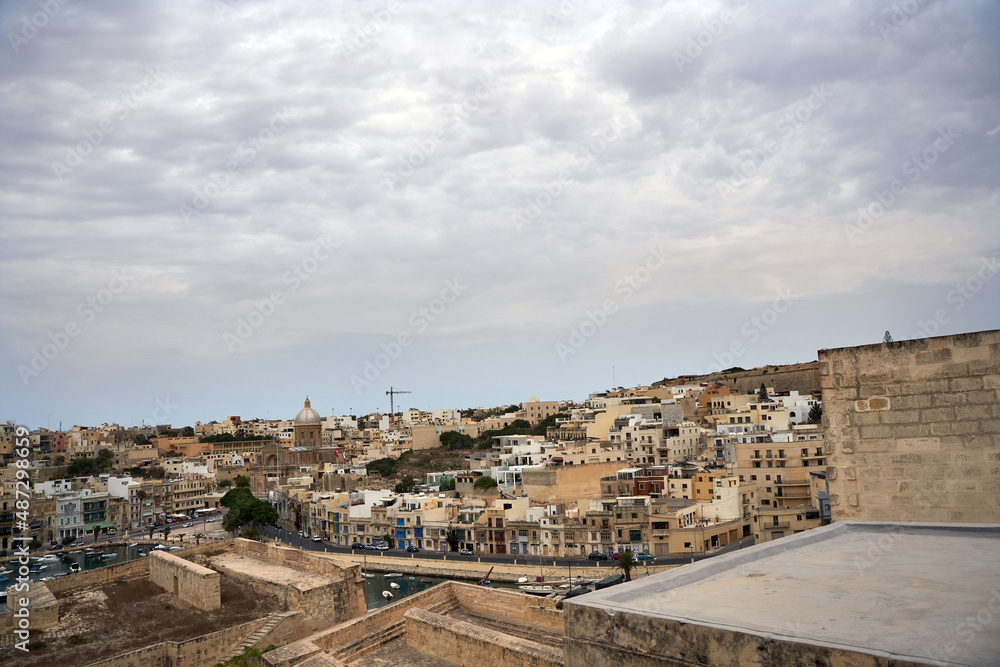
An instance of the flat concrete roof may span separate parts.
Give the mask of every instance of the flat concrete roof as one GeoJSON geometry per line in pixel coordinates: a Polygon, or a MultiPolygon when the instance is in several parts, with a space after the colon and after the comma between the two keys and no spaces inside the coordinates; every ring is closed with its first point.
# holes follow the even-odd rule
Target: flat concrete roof
{"type": "Polygon", "coordinates": [[[210,558],[210,562],[236,572],[273,583],[292,586],[300,590],[305,591],[335,583],[338,579],[328,575],[307,572],[267,561],[232,553],[224,553],[210,558]]]}
{"type": "Polygon", "coordinates": [[[851,650],[887,658],[944,665],[995,666],[1000,658],[1000,524],[972,524],[842,522],[730,553],[573,599],[568,604],[714,627],[771,639],[851,650]]]}

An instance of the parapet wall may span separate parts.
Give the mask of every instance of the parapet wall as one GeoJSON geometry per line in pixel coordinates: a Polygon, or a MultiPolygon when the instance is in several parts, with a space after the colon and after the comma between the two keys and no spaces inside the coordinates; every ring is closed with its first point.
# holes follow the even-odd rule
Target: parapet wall
{"type": "Polygon", "coordinates": [[[89,665],[89,667],[206,667],[227,659],[235,647],[241,646],[243,642],[268,621],[266,617],[181,642],[167,641],[118,655],[89,665]]]}
{"type": "Polygon", "coordinates": [[[555,600],[537,597],[509,590],[486,588],[474,585],[452,582],[451,588],[461,607],[470,611],[496,618],[500,618],[545,628],[561,634],[564,630],[564,619],[562,611],[557,609],[555,600]]]}
{"type": "Polygon", "coordinates": [[[146,577],[149,573],[149,558],[142,558],[114,565],[102,567],[52,579],[45,583],[54,595],[72,589],[103,585],[111,581],[146,577]]]}
{"type": "Polygon", "coordinates": [[[203,610],[211,610],[221,607],[221,585],[219,572],[207,568],[162,551],[155,551],[148,556],[150,580],[158,586],[203,610]]]}
{"type": "Polygon", "coordinates": [[[804,395],[821,392],[820,366],[817,361],[795,364],[765,366],[742,371],[726,372],[718,372],[705,375],[680,376],[673,379],[667,379],[653,383],[653,387],[706,383],[727,385],[731,390],[744,393],[758,391],[761,383],[777,392],[798,391],[804,395]]]}
{"type": "Polygon", "coordinates": [[[406,639],[407,645],[425,654],[463,665],[495,665],[507,667],[563,667],[563,655],[560,649],[516,637],[415,607],[406,613],[406,639]]]}
{"type": "Polygon", "coordinates": [[[834,520],[868,520],[1000,523],[1000,330],[820,351],[819,356],[823,389],[824,422],[828,452],[831,508],[834,520]]]}

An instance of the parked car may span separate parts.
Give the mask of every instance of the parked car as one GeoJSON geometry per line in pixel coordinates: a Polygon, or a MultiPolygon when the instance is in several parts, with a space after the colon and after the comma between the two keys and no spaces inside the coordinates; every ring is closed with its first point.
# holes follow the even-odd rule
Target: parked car
{"type": "Polygon", "coordinates": [[[407,553],[408,552],[415,553],[420,551],[419,547],[413,546],[412,545],[406,548],[407,553]]]}
{"type": "Polygon", "coordinates": [[[648,553],[644,552],[638,552],[635,557],[640,561],[655,561],[655,557],[648,553]]]}
{"type": "Polygon", "coordinates": [[[306,535],[305,531],[298,531],[298,535],[300,538],[304,538],[307,537],[307,533],[306,535]]]}
{"type": "Polygon", "coordinates": [[[602,552],[595,551],[588,554],[588,559],[593,560],[608,560],[608,555],[602,552]]]}
{"type": "Polygon", "coordinates": [[[374,550],[384,551],[389,549],[389,548],[386,544],[382,543],[383,544],[378,544],[373,546],[374,550]]]}
{"type": "Polygon", "coordinates": [[[356,542],[351,544],[351,549],[364,549],[364,545],[356,542]]]}
{"type": "Polygon", "coordinates": [[[193,527],[194,524],[192,522],[188,522],[184,524],[183,525],[182,527],[186,528],[193,527]]]}
{"type": "Polygon", "coordinates": [[[311,538],[313,542],[319,542],[321,541],[321,537],[317,535],[311,538]]]}
{"type": "Polygon", "coordinates": [[[460,552],[461,555],[474,555],[473,551],[472,551],[468,549],[461,549],[460,552]]]}
{"type": "Polygon", "coordinates": [[[614,552],[610,557],[614,560],[620,560],[621,558],[621,553],[619,552],[614,552]]]}

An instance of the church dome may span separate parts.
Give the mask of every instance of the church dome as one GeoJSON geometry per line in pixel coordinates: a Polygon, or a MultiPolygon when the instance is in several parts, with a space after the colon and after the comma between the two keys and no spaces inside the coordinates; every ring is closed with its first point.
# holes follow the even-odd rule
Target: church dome
{"type": "Polygon", "coordinates": [[[316,411],[311,408],[309,400],[307,396],[304,403],[304,408],[298,413],[294,420],[296,424],[308,424],[321,422],[321,417],[316,411]]]}

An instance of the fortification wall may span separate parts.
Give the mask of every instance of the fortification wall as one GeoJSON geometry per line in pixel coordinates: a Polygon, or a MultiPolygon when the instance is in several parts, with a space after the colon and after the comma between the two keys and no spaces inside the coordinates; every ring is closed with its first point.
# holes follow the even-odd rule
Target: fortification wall
{"type": "Polygon", "coordinates": [[[469,584],[453,583],[452,589],[462,608],[496,618],[501,618],[546,628],[560,633],[564,631],[563,612],[556,608],[556,601],[545,598],[540,598],[513,591],[498,589],[491,589],[469,584]]]}
{"type": "Polygon", "coordinates": [[[218,572],[162,551],[154,551],[147,559],[149,563],[149,575],[151,582],[202,610],[211,610],[221,607],[221,578],[218,572]]]}
{"type": "Polygon", "coordinates": [[[819,351],[821,370],[831,506],[834,519],[907,521],[1000,522],[1000,330],[819,351]]]}
{"type": "Polygon", "coordinates": [[[254,632],[263,626],[268,620],[266,617],[181,642],[162,642],[90,664],[89,667],[208,667],[224,660],[254,632]]]}
{"type": "Polygon", "coordinates": [[[149,576],[149,558],[142,558],[115,565],[102,567],[52,579],[46,583],[50,591],[55,595],[71,589],[99,586],[114,580],[138,578],[149,576]]]}
{"type": "Polygon", "coordinates": [[[818,361],[797,364],[764,366],[742,371],[726,372],[718,372],[705,375],[685,375],[652,383],[654,387],[694,384],[722,384],[728,386],[731,390],[743,393],[757,391],[762,383],[778,392],[798,391],[802,394],[820,394],[822,387],[818,361]]]}
{"type": "Polygon", "coordinates": [[[563,667],[562,650],[420,609],[416,608],[406,612],[406,639],[407,645],[425,654],[464,665],[516,667],[563,667]]]}

